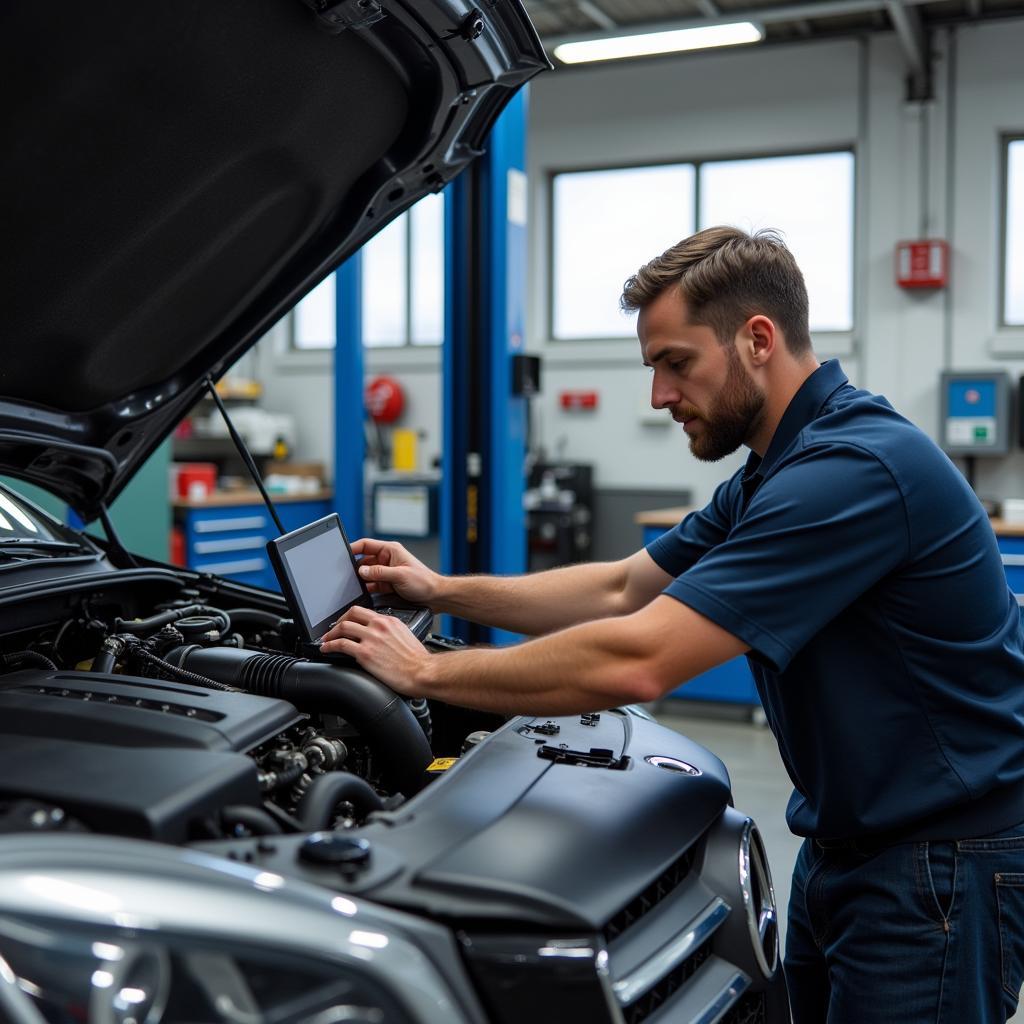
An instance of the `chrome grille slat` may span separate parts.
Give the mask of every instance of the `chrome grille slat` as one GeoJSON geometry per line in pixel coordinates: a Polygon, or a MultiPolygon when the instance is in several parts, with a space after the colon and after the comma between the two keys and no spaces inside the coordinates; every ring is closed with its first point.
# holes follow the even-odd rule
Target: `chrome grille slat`
{"type": "Polygon", "coordinates": [[[663,947],[631,973],[613,984],[613,990],[621,1005],[627,1006],[654,987],[664,978],[673,972],[679,964],[698,950],[727,918],[731,909],[722,897],[715,897],[672,941],[663,947]]]}

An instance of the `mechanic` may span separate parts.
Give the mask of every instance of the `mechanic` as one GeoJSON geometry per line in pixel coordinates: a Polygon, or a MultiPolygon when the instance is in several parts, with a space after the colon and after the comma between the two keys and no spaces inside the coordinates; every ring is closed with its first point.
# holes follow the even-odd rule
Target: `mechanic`
{"type": "Polygon", "coordinates": [[[396,619],[355,607],[328,634],[325,649],[342,651],[401,693],[507,713],[557,715],[656,700],[685,680],[745,652],[794,789],[786,815],[790,828],[804,839],[794,872],[785,964],[795,1023],[1002,1022],[1015,1008],[1024,970],[1024,629],[985,512],[962,476],[935,445],[880,397],[852,387],[835,360],[819,364],[810,345],[806,285],[792,256],[776,235],[718,227],[697,233],[650,262],[626,283],[621,306],[637,311],[642,361],[653,370],[652,403],[681,423],[697,458],[716,461],[745,444],[751,450],[745,466],[717,488],[710,503],[646,548],[617,563],[578,565],[520,577],[442,577],[395,544],[366,538],[354,545],[369,585],[443,612],[535,637],[515,646],[430,655],[396,619]]]}

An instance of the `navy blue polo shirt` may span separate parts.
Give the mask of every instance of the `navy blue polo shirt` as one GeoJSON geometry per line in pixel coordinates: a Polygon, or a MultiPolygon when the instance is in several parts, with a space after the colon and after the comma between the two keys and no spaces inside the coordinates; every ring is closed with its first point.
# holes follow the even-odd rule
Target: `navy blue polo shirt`
{"type": "Polygon", "coordinates": [[[763,705],[794,787],[786,818],[797,835],[838,838],[869,836],[899,840],[964,838],[995,832],[1024,820],[1024,633],[1020,609],[1007,584],[993,531],[977,498],[948,458],[924,433],[894,411],[884,398],[851,387],[836,360],[815,370],[792,399],[762,459],[752,452],[744,468],[717,488],[710,503],[646,548],[656,563],[676,579],[664,590],[750,645],[748,658],[763,705]]]}

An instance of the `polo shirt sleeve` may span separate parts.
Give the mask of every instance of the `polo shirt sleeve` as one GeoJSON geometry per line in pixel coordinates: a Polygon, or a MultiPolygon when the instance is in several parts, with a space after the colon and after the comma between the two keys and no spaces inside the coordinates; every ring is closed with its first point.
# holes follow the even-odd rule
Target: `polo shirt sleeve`
{"type": "Polygon", "coordinates": [[[690,606],[749,645],[753,654],[775,671],[783,671],[796,653],[824,626],[908,557],[911,543],[903,494],[887,468],[874,454],[850,445],[817,447],[800,452],[768,478],[755,493],[745,514],[725,539],[669,585],[664,592],[690,606]]]}
{"type": "Polygon", "coordinates": [[[735,512],[738,508],[740,489],[740,472],[717,487],[711,500],[707,506],[686,516],[680,524],[665,533],[646,546],[646,550],[658,566],[676,578],[693,565],[712,548],[724,540],[732,526],[735,512]]]}

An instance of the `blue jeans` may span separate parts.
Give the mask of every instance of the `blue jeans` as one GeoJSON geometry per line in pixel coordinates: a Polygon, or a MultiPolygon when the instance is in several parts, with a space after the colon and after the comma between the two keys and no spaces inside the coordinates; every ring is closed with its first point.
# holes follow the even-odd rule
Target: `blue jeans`
{"type": "Polygon", "coordinates": [[[1024,823],[1004,832],[978,839],[908,843],[881,848],[864,841],[841,844],[805,840],[795,863],[784,967],[795,1024],[991,1024],[1004,1021],[1015,1012],[1024,976],[1024,823]]]}

